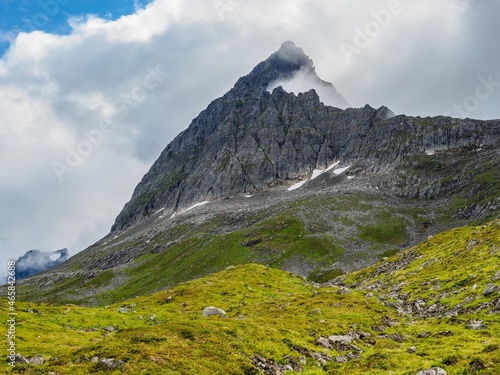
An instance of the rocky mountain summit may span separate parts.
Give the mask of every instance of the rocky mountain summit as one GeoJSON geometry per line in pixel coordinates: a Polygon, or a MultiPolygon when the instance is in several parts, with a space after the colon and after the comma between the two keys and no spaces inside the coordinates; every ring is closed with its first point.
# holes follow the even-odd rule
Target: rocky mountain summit
{"type": "Polygon", "coordinates": [[[190,126],[169,144],[136,188],[131,199],[116,219],[111,232],[118,232],[134,225],[160,210],[168,217],[195,204],[239,193],[253,194],[271,187],[293,184],[311,175],[315,169],[323,170],[338,160],[341,166],[353,165],[353,172],[359,175],[394,170],[409,157],[461,149],[478,150],[496,150],[500,143],[500,122],[461,120],[443,117],[425,119],[395,115],[385,107],[374,109],[367,105],[363,108],[342,110],[324,105],[314,89],[297,95],[284,91],[280,85],[271,92],[266,91],[276,82],[289,80],[300,72],[304,72],[318,82],[330,86],[341,104],[346,105],[345,99],[331,85],[320,80],[315,73],[312,60],[291,42],[285,42],[278,51],[256,66],[250,74],[241,78],[229,92],[214,101],[192,122],[190,126]]]}
{"type": "Polygon", "coordinates": [[[19,283],[26,300],[76,302],[92,305],[119,301],[172,287],[180,283],[220,271],[229,266],[254,262],[296,273],[318,282],[325,282],[346,273],[367,267],[386,257],[413,246],[440,232],[460,226],[485,222],[497,218],[500,211],[500,120],[484,121],[439,116],[422,118],[396,115],[385,107],[342,108],[349,105],[332,85],[323,81],[316,75],[312,60],[291,42],[285,42],[280,49],[239,80],[229,92],[214,101],[180,134],[169,144],[136,188],[131,198],[117,218],[109,235],[57,267],[19,283]],[[298,79],[317,89],[296,93],[288,92],[281,86],[298,79]],[[338,106],[326,106],[322,101],[325,87],[338,106]]]}

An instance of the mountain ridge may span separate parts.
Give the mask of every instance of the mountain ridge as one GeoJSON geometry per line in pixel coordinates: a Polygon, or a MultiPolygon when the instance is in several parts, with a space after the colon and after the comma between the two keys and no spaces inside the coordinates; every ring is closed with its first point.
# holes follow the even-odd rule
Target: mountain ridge
{"type": "Polygon", "coordinates": [[[386,107],[338,108],[324,105],[314,89],[297,95],[278,87],[268,92],[269,85],[284,77],[291,79],[301,69],[313,70],[313,64],[303,51],[288,42],[281,49],[240,79],[227,95],[215,100],[177,137],[170,143],[137,186],[131,199],[118,216],[110,234],[54,269],[21,282],[23,297],[29,300],[59,300],[95,305],[153,292],[219,271],[228,266],[255,262],[294,272],[322,282],[375,263],[381,258],[420,243],[429,236],[458,226],[481,223],[496,217],[500,209],[500,120],[484,121],[440,116],[423,118],[395,115],[386,107]]]}

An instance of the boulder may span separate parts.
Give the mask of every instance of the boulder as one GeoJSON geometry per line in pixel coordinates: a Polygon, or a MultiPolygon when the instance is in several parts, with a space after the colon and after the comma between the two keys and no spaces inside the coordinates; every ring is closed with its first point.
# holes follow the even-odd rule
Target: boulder
{"type": "Polygon", "coordinates": [[[417,375],[448,375],[446,371],[441,368],[432,368],[430,369],[424,370],[417,373],[417,375]]]}
{"type": "Polygon", "coordinates": [[[35,356],[30,358],[29,357],[28,362],[31,364],[37,365],[41,365],[44,364],[45,361],[43,356],[35,356]]]}
{"type": "Polygon", "coordinates": [[[496,293],[499,289],[497,285],[495,284],[487,284],[483,292],[483,295],[486,296],[496,293]]]}
{"type": "Polygon", "coordinates": [[[353,339],[351,336],[330,336],[328,339],[333,349],[337,350],[338,351],[350,351],[363,352],[363,350],[355,345],[351,344],[351,343],[353,339]]]}
{"type": "Polygon", "coordinates": [[[486,330],[490,328],[486,325],[482,323],[484,322],[481,320],[468,320],[467,323],[466,327],[467,329],[478,330],[486,330]]]}
{"type": "Polygon", "coordinates": [[[344,286],[342,286],[338,289],[337,293],[342,295],[346,295],[351,294],[351,290],[348,288],[344,286]]]}
{"type": "Polygon", "coordinates": [[[348,362],[348,358],[345,356],[337,356],[336,358],[336,362],[339,363],[346,363],[348,362]]]}
{"type": "Polygon", "coordinates": [[[324,347],[326,349],[331,350],[332,348],[332,346],[327,338],[323,337],[319,337],[321,338],[316,339],[316,345],[324,347]]]}
{"type": "Polygon", "coordinates": [[[101,358],[98,363],[99,363],[100,367],[104,368],[105,369],[116,369],[121,368],[125,364],[123,361],[110,358],[101,358]]]}
{"type": "Polygon", "coordinates": [[[215,307],[205,307],[202,312],[203,317],[215,316],[226,317],[226,312],[223,310],[219,308],[215,307]]]}

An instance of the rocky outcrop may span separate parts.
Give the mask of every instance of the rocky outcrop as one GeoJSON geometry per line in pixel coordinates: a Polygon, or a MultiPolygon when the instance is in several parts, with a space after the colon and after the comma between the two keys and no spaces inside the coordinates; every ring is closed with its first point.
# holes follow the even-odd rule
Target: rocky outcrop
{"type": "MultiPolygon", "coordinates": [[[[315,168],[322,169],[339,160],[342,166],[352,165],[355,174],[377,173],[395,168],[410,156],[432,154],[454,149],[495,149],[500,143],[500,121],[459,120],[446,117],[427,118],[396,116],[386,107],[375,109],[367,105],[363,108],[342,110],[324,105],[314,90],[296,95],[285,91],[280,86],[268,93],[267,88],[274,82],[292,78],[299,70],[315,76],[312,60],[292,43],[285,43],[280,50],[255,67],[250,74],[240,79],[232,89],[222,97],[215,100],[180,134],[169,144],[136,188],[131,199],[116,219],[112,231],[120,231],[137,223],[161,209],[166,216],[184,210],[197,203],[239,193],[251,193],[275,186],[296,182],[310,175],[315,168]]],[[[397,185],[401,195],[427,198],[436,197],[462,181],[445,184],[421,180],[417,190],[411,176],[400,176],[397,185]]]]}

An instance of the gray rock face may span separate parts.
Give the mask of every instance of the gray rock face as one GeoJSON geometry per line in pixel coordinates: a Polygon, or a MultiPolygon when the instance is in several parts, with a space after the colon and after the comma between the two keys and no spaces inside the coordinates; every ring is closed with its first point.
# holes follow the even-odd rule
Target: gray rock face
{"type": "MultiPolygon", "coordinates": [[[[250,74],[238,80],[234,87],[222,97],[215,100],[180,134],[169,144],[136,188],[132,197],[117,218],[112,228],[113,233],[134,225],[163,208],[163,216],[181,212],[197,203],[239,193],[250,193],[281,185],[290,185],[310,175],[315,168],[323,169],[335,161],[341,161],[341,166],[353,164],[356,173],[375,173],[393,168],[409,155],[423,155],[428,152],[458,148],[474,148],[492,149],[500,145],[500,121],[459,120],[445,117],[423,118],[396,116],[385,107],[374,109],[367,105],[363,108],[342,110],[324,105],[314,90],[297,95],[285,92],[280,86],[271,92],[265,91],[274,82],[291,78],[300,70],[315,75],[312,61],[292,43],[285,43],[280,50],[255,67],[250,74]]],[[[415,181],[401,181],[401,194],[435,197],[446,187],[433,185],[424,190],[415,188],[415,181]]]]}

